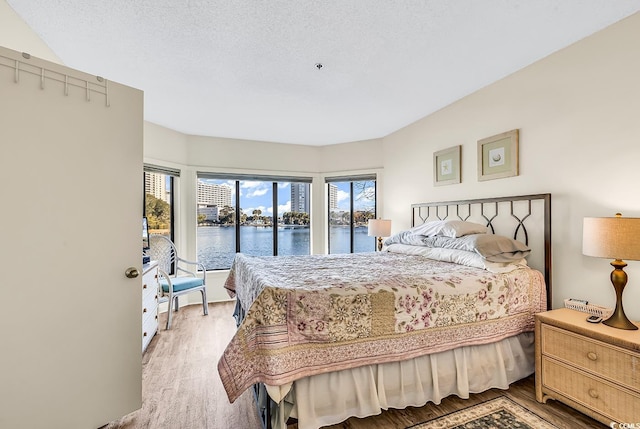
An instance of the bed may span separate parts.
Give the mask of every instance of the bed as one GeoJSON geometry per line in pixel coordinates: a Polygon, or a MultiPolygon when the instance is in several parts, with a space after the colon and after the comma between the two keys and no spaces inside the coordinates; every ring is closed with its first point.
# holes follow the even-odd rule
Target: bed
{"type": "Polygon", "coordinates": [[[384,251],[349,255],[321,255],[278,257],[253,257],[237,254],[224,287],[236,298],[236,318],[239,328],[218,362],[218,371],[231,402],[252,385],[266,427],[282,429],[291,418],[296,419],[299,429],[312,429],[340,422],[352,416],[363,417],[380,413],[384,409],[439,403],[442,398],[454,394],[462,398],[494,387],[506,389],[513,382],[531,374],[534,369],[534,314],[549,308],[551,269],[550,193],[474,200],[414,204],[411,208],[411,228],[386,239],[384,251]]]}

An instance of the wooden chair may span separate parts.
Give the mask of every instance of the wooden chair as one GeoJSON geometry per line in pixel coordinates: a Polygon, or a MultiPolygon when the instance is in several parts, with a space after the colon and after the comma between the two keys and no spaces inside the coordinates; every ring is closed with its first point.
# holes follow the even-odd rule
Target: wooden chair
{"type": "Polygon", "coordinates": [[[173,311],[178,311],[179,307],[178,297],[198,291],[202,294],[202,302],[204,315],[208,315],[208,310],[206,294],[206,270],[203,264],[193,261],[189,261],[179,257],[175,245],[168,237],[157,234],[151,234],[149,242],[150,248],[147,252],[151,259],[158,262],[159,274],[159,302],[168,302],[168,313],[166,329],[170,329],[173,311]],[[198,274],[198,268],[202,273],[202,278],[198,274]]]}

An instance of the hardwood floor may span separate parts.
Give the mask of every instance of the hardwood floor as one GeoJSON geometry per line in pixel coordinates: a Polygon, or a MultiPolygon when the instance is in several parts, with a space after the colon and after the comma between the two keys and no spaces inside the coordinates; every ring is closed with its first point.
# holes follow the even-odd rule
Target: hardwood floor
{"type": "MultiPolygon", "coordinates": [[[[171,330],[160,329],[143,356],[143,373],[142,386],[143,404],[141,409],[105,426],[106,429],[220,429],[226,428],[259,429],[260,425],[252,394],[248,391],[232,404],[229,403],[217,372],[217,362],[225,347],[235,331],[235,322],[232,316],[234,304],[229,302],[209,304],[209,316],[202,316],[202,306],[196,305],[182,307],[174,316],[171,330]]],[[[401,410],[388,410],[377,416],[362,419],[353,418],[325,429],[369,429],[374,428],[401,429],[498,396],[503,394],[562,429],[587,428],[604,428],[608,427],[556,401],[540,404],[535,399],[534,380],[532,376],[513,384],[508,391],[493,389],[465,400],[455,397],[445,398],[439,406],[428,404],[420,408],[411,407],[401,410]]],[[[160,313],[160,327],[166,323],[166,313],[160,313]]],[[[298,425],[292,424],[288,429],[295,429],[298,425]]]]}
{"type": "Polygon", "coordinates": [[[159,313],[159,332],[153,338],[142,359],[142,408],[106,426],[107,429],[220,429],[224,428],[255,429],[261,428],[252,393],[247,391],[231,405],[228,400],[217,371],[218,360],[236,330],[233,315],[234,303],[209,304],[209,316],[203,316],[201,304],[182,307],[174,314],[171,329],[165,331],[167,313],[159,313]]]}

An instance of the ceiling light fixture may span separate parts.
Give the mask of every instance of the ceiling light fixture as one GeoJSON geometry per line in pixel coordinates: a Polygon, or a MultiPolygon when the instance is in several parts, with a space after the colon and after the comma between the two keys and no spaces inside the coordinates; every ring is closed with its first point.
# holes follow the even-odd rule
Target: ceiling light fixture
{"type": "Polygon", "coordinates": [[[319,70],[323,68],[323,64],[321,63],[317,63],[316,62],[315,67],[319,70]]]}

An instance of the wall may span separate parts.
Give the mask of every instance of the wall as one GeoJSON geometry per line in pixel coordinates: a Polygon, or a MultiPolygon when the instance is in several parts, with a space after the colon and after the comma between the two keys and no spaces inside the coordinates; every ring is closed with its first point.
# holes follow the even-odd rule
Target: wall
{"type": "Polygon", "coordinates": [[[144,151],[145,159],[149,162],[156,160],[164,165],[178,168],[188,164],[188,148],[187,142],[188,136],[164,127],[145,121],[144,124],[144,151]]]}
{"type": "MultiPolygon", "coordinates": [[[[636,14],[608,28],[544,59],[384,138],[384,216],[393,219],[394,232],[410,226],[409,205],[416,202],[552,192],[553,275],[554,307],[562,306],[566,297],[580,298],[603,305],[615,306],[615,293],[609,280],[610,260],[582,256],[582,219],[589,216],[613,216],[617,211],[628,217],[640,217],[640,194],[637,189],[640,179],[640,50],[636,42],[640,39],[640,14],[636,14]],[[516,128],[520,130],[520,176],[483,182],[477,181],[477,140],[516,128]],[[462,144],[462,184],[433,187],[433,151],[462,144]]],[[[625,310],[630,318],[640,321],[640,262],[628,261],[629,284],[624,293],[625,310]]]]}
{"type": "Polygon", "coordinates": [[[382,139],[374,139],[319,147],[319,171],[329,174],[334,173],[342,173],[346,171],[364,169],[373,166],[381,166],[383,160],[381,156],[382,152],[382,139]]]}

